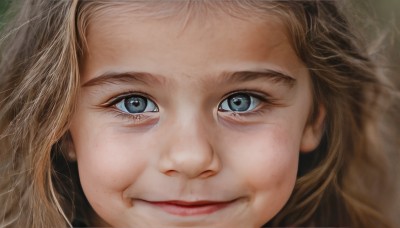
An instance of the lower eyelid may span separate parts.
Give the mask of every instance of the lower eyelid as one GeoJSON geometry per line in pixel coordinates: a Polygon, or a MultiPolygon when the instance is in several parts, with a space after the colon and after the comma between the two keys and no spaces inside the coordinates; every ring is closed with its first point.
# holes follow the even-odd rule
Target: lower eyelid
{"type": "Polygon", "coordinates": [[[266,112],[271,110],[272,107],[270,105],[261,103],[261,104],[257,105],[260,107],[257,107],[254,109],[250,111],[242,112],[231,111],[227,111],[221,110],[223,111],[217,111],[222,114],[221,115],[233,117],[244,117],[242,118],[248,117],[252,117],[252,116],[265,114],[266,112]]]}
{"type": "Polygon", "coordinates": [[[155,124],[158,120],[158,118],[151,113],[147,114],[148,113],[129,114],[121,112],[118,110],[112,110],[109,112],[112,112],[114,118],[118,118],[122,120],[123,121],[127,121],[127,126],[133,125],[132,126],[150,125],[155,124]]]}
{"type": "Polygon", "coordinates": [[[222,122],[223,123],[234,126],[247,126],[260,124],[264,123],[268,120],[267,117],[269,111],[271,111],[267,108],[263,109],[260,109],[256,111],[245,113],[227,112],[223,112],[218,115],[218,117],[222,122]]]}

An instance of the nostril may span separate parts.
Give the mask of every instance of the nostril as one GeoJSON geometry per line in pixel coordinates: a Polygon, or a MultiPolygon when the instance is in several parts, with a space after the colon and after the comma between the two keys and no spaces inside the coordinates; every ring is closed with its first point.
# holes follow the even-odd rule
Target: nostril
{"type": "Polygon", "coordinates": [[[178,174],[178,172],[174,170],[170,170],[163,172],[166,174],[164,175],[170,176],[172,176],[170,177],[174,176],[178,174]]]}
{"type": "Polygon", "coordinates": [[[198,176],[201,178],[207,178],[215,175],[216,173],[216,172],[211,170],[207,170],[203,172],[198,176]]]}

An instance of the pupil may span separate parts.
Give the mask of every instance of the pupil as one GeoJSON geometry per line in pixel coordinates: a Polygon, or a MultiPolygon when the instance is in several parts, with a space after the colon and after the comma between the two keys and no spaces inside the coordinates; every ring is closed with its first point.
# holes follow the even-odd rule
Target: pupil
{"type": "Polygon", "coordinates": [[[132,97],[125,99],[125,106],[128,112],[129,111],[131,113],[140,113],[144,111],[146,109],[147,105],[147,99],[143,97],[137,96],[133,96],[135,97],[132,97]]]}
{"type": "Polygon", "coordinates": [[[233,111],[237,111],[241,112],[246,111],[249,109],[251,103],[251,99],[249,95],[245,94],[237,94],[228,98],[228,102],[229,108],[233,111]]]}

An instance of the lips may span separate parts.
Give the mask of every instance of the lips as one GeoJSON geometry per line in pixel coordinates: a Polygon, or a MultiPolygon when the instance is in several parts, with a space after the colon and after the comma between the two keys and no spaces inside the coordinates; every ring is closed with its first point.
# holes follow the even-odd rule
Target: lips
{"type": "Polygon", "coordinates": [[[170,201],[145,201],[145,202],[166,212],[173,215],[184,216],[191,216],[211,214],[220,210],[221,210],[231,204],[236,200],[228,201],[195,201],[191,202],[175,200],[170,201]]]}

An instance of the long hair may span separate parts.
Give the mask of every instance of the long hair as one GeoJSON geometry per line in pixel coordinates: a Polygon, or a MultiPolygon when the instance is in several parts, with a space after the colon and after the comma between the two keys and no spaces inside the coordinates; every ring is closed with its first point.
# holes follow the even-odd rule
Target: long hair
{"type": "Polygon", "coordinates": [[[64,227],[66,223],[65,213],[60,200],[62,196],[55,190],[53,181],[56,174],[51,163],[51,151],[53,146],[67,130],[69,120],[73,110],[75,95],[79,87],[77,49],[75,27],[75,12],[77,1],[18,1],[21,7],[19,13],[15,18],[15,26],[2,36],[0,73],[1,77],[0,144],[0,164],[1,169],[0,196],[0,226],[27,227],[64,227]]]}
{"type": "MultiPolygon", "coordinates": [[[[367,52],[362,40],[355,35],[349,22],[336,1],[234,1],[175,1],[186,14],[212,12],[215,8],[239,16],[244,12],[248,14],[276,14],[284,23],[293,48],[308,68],[311,76],[314,101],[314,107],[325,106],[327,113],[324,133],[320,146],[310,154],[300,156],[298,176],[292,196],[284,207],[266,226],[312,226],[391,227],[390,220],[386,213],[390,190],[387,153],[382,148],[380,129],[385,126],[379,119],[388,89],[378,68],[367,52]]],[[[61,227],[71,224],[72,218],[82,218],[90,225],[92,211],[80,188],[76,165],[66,159],[69,137],[68,130],[75,103],[78,98],[80,82],[79,63],[85,52],[85,30],[94,14],[110,5],[122,3],[114,1],[65,1],[28,0],[16,2],[19,7],[17,15],[1,37],[0,90],[0,167],[1,171],[0,188],[0,226],[29,227],[61,227]]],[[[157,2],[146,3],[142,1],[137,4],[150,4],[148,11],[152,17],[158,13],[151,12],[157,2]]],[[[313,122],[319,111],[316,107],[309,121],[313,122]]],[[[148,9],[138,6],[141,14],[148,9]]],[[[164,10],[166,14],[174,11],[164,10]]]]}
{"type": "Polygon", "coordinates": [[[338,2],[332,1],[295,1],[279,4],[286,16],[287,26],[292,39],[292,43],[297,53],[310,70],[314,95],[314,105],[322,104],[326,109],[327,115],[325,123],[325,130],[321,144],[311,155],[305,155],[300,158],[298,180],[291,198],[285,207],[272,222],[273,225],[317,226],[386,227],[392,226],[390,219],[386,216],[388,200],[392,200],[388,195],[391,191],[389,169],[390,165],[380,133],[380,118],[389,96],[390,89],[384,76],[372,60],[362,39],[356,36],[350,23],[338,6],[338,2]]]}

